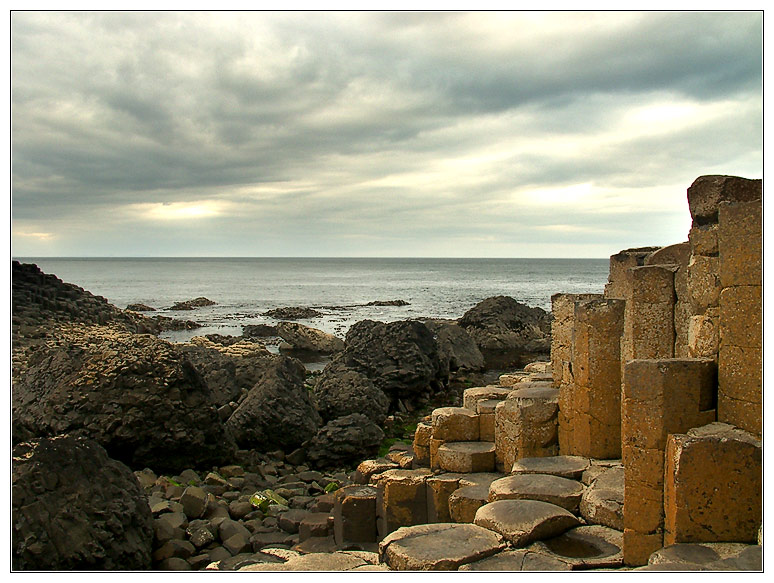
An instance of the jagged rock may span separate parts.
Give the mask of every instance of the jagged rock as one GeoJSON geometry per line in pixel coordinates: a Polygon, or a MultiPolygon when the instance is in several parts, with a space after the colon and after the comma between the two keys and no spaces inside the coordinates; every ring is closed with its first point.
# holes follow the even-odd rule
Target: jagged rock
{"type": "Polygon", "coordinates": [[[389,407],[389,400],[383,391],[377,388],[371,380],[361,372],[348,367],[341,361],[336,361],[327,365],[319,378],[314,389],[318,410],[323,419],[327,421],[354,413],[363,413],[376,424],[381,425],[387,416],[389,407]]]}
{"type": "Polygon", "coordinates": [[[404,306],[411,305],[407,301],[398,299],[400,300],[382,300],[372,301],[365,304],[367,306],[404,306]]]}
{"type": "Polygon", "coordinates": [[[152,467],[158,471],[177,471],[187,467],[229,463],[234,453],[234,445],[219,418],[210,392],[193,366],[172,344],[149,335],[140,335],[106,327],[74,326],[59,328],[57,339],[36,350],[30,359],[28,369],[13,381],[13,437],[17,440],[68,433],[72,435],[92,438],[105,448],[110,456],[134,468],[152,467]]]}
{"type": "Polygon", "coordinates": [[[379,552],[380,560],[388,564],[391,569],[398,570],[424,571],[433,570],[455,570],[464,564],[471,563],[492,555],[503,549],[504,545],[500,536],[490,530],[471,524],[457,524],[441,523],[402,527],[386,536],[379,544],[379,552]]]}
{"type": "Polygon", "coordinates": [[[384,437],[384,432],[367,417],[360,413],[354,413],[329,422],[319,430],[306,446],[307,450],[307,458],[311,464],[321,468],[328,467],[336,467],[349,465],[361,459],[370,457],[377,452],[380,444],[384,437]]]}
{"type": "Polygon", "coordinates": [[[302,364],[296,360],[284,357],[278,357],[269,361],[258,380],[225,423],[240,448],[270,451],[277,448],[291,450],[296,448],[316,434],[321,420],[304,386],[305,370],[302,364]]]}
{"type": "Polygon", "coordinates": [[[66,436],[19,444],[13,449],[12,470],[12,564],[14,570],[137,570],[150,568],[153,537],[153,521],[146,497],[134,475],[124,464],[109,458],[105,450],[93,441],[66,436]]]}
{"type": "Polygon", "coordinates": [[[183,311],[194,310],[195,308],[216,305],[216,302],[204,297],[199,297],[194,299],[181,302],[177,302],[168,309],[170,310],[179,311],[183,311]]]}
{"type": "Polygon", "coordinates": [[[304,307],[285,307],[269,310],[261,315],[281,320],[303,320],[320,317],[322,313],[312,308],[304,307]]]}
{"type": "Polygon", "coordinates": [[[539,307],[531,308],[507,296],[498,296],[485,299],[464,314],[459,323],[474,340],[484,357],[486,367],[491,369],[496,368],[519,367],[544,357],[550,352],[550,315],[539,307]]]}
{"type": "Polygon", "coordinates": [[[580,525],[579,520],[568,511],[558,506],[546,502],[531,500],[499,500],[482,506],[476,513],[474,523],[499,533],[517,547],[522,547],[534,541],[557,536],[572,528],[580,525]]]}
{"type": "Polygon", "coordinates": [[[623,516],[624,490],[624,467],[614,467],[606,469],[595,478],[584,492],[580,505],[580,513],[589,524],[599,524],[622,531],[624,527],[623,516]]]}
{"type": "Polygon", "coordinates": [[[316,355],[327,355],[339,352],[344,349],[344,341],[335,336],[314,328],[309,327],[293,322],[281,322],[277,327],[277,334],[286,342],[287,346],[280,345],[280,351],[291,353],[299,353],[311,356],[316,355]]]}
{"type": "Polygon", "coordinates": [[[443,369],[451,372],[464,371],[480,371],[484,369],[484,357],[473,339],[465,330],[455,322],[444,320],[424,320],[425,325],[435,334],[438,344],[438,349],[443,369]]]}
{"type": "Polygon", "coordinates": [[[490,485],[489,494],[489,501],[504,500],[538,500],[554,504],[572,512],[577,509],[584,491],[583,486],[577,481],[545,474],[523,474],[505,477],[495,481],[490,485]]]}

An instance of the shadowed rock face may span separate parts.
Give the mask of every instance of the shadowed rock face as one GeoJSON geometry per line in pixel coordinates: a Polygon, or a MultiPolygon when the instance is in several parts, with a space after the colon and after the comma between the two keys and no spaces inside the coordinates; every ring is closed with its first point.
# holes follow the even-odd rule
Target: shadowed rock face
{"type": "Polygon", "coordinates": [[[484,357],[487,368],[503,368],[522,365],[546,356],[550,353],[550,315],[539,307],[531,308],[505,295],[485,299],[464,314],[459,323],[475,341],[484,357]]]}
{"type": "Polygon", "coordinates": [[[307,458],[314,466],[323,468],[350,464],[376,453],[384,436],[382,430],[363,414],[355,413],[334,420],[325,425],[306,445],[307,451],[307,458]]]}
{"type": "Polygon", "coordinates": [[[18,570],[137,570],[150,568],[153,531],[151,511],[146,497],[133,473],[123,464],[108,457],[104,449],[91,440],[64,436],[19,444],[14,448],[12,477],[13,481],[13,569],[18,570]]]}
{"type": "Polygon", "coordinates": [[[317,433],[321,420],[304,385],[305,369],[298,360],[279,356],[272,359],[267,367],[227,421],[226,426],[240,447],[262,451],[277,449],[291,450],[298,447],[317,433]]]}
{"type": "Polygon", "coordinates": [[[361,413],[377,424],[383,423],[388,413],[389,401],[385,394],[375,386],[369,378],[356,370],[348,368],[340,360],[329,364],[315,386],[314,391],[319,412],[323,419],[327,421],[354,413],[361,413]]]}
{"type": "Polygon", "coordinates": [[[134,468],[150,467],[172,471],[196,465],[227,463],[233,455],[234,445],[219,418],[209,390],[194,367],[172,344],[149,335],[140,335],[106,327],[71,326],[60,328],[55,339],[33,351],[26,370],[14,379],[12,404],[13,408],[13,436],[15,441],[67,433],[92,438],[105,448],[111,456],[134,468]]]}

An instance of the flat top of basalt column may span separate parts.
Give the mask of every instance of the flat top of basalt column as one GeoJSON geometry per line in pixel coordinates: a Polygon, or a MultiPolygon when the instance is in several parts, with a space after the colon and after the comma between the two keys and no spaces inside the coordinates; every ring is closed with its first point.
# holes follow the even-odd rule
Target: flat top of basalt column
{"type": "Polygon", "coordinates": [[[474,397],[483,396],[489,398],[495,398],[502,396],[501,398],[505,398],[511,389],[495,385],[488,385],[490,386],[468,388],[463,391],[463,398],[468,397],[474,397]]]}
{"type": "Polygon", "coordinates": [[[493,452],[495,451],[495,444],[491,442],[470,441],[472,442],[447,442],[439,447],[439,453],[445,450],[446,451],[467,454],[473,454],[493,452]]]}
{"type": "Polygon", "coordinates": [[[494,414],[496,406],[504,399],[484,399],[476,403],[476,409],[478,414],[494,414]]]}
{"type": "Polygon", "coordinates": [[[570,529],[580,525],[578,518],[568,511],[556,505],[547,502],[531,500],[500,500],[483,505],[476,513],[474,524],[490,529],[502,535],[516,546],[524,546],[532,542],[555,537],[570,529]]]}
{"type": "Polygon", "coordinates": [[[460,567],[458,571],[564,571],[571,570],[570,564],[545,554],[524,549],[504,551],[492,556],[460,567]]]}
{"type": "Polygon", "coordinates": [[[379,553],[381,560],[389,565],[391,569],[420,571],[435,570],[455,570],[461,565],[473,562],[494,554],[504,548],[502,538],[496,533],[484,528],[470,524],[441,523],[402,527],[386,536],[379,545],[379,553]]]}
{"type": "Polygon", "coordinates": [[[462,407],[442,407],[433,410],[431,419],[432,418],[433,424],[438,419],[457,415],[471,417],[476,415],[475,411],[462,407]]]}
{"type": "Polygon", "coordinates": [[[486,502],[488,501],[489,487],[483,484],[478,484],[480,485],[464,486],[453,491],[450,497],[459,498],[466,498],[486,502]]]}
{"type": "Polygon", "coordinates": [[[556,559],[569,563],[575,569],[606,568],[614,568],[623,566],[623,533],[605,526],[593,525],[591,526],[581,526],[570,530],[556,537],[534,543],[529,549],[541,552],[556,559]]]}
{"type": "Polygon", "coordinates": [[[585,470],[589,468],[590,462],[587,458],[576,456],[551,456],[549,457],[542,457],[522,458],[516,461],[512,467],[511,474],[548,474],[561,477],[575,479],[579,479],[585,470]]]}
{"type": "Polygon", "coordinates": [[[477,473],[462,474],[459,483],[461,487],[477,485],[484,485],[488,488],[492,482],[500,478],[504,477],[504,474],[499,473],[479,472],[475,472],[477,473]]]}
{"type": "Polygon", "coordinates": [[[512,391],[507,395],[507,400],[522,399],[531,399],[551,401],[552,400],[558,400],[559,394],[559,389],[553,387],[551,383],[534,383],[531,382],[527,383],[519,383],[519,388],[512,391]]]}
{"type": "Polygon", "coordinates": [[[367,561],[359,557],[343,552],[334,552],[332,553],[311,553],[292,558],[284,563],[278,563],[250,565],[238,570],[241,571],[347,571],[370,564],[367,561]]]}
{"type": "Polygon", "coordinates": [[[508,499],[523,499],[542,500],[556,504],[566,509],[572,509],[577,507],[583,494],[584,488],[578,481],[547,474],[520,474],[501,478],[491,483],[489,490],[489,501],[508,499]]]}

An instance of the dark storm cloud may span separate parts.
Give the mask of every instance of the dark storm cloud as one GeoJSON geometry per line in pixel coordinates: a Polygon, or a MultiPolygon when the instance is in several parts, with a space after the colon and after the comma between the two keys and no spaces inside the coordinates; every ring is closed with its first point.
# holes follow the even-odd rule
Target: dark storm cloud
{"type": "MultiPolygon", "coordinates": [[[[12,15],[12,117],[14,245],[35,252],[48,244],[71,245],[71,253],[89,254],[88,237],[72,233],[88,227],[96,244],[112,246],[94,221],[109,223],[114,235],[121,229],[152,232],[162,219],[167,232],[184,231],[175,218],[207,220],[212,246],[231,254],[259,253],[250,227],[275,230],[286,253],[312,254],[323,247],[336,254],[336,238],[379,235],[390,242],[412,234],[441,242],[444,232],[473,238],[497,232],[506,245],[523,239],[506,235],[515,222],[529,235],[561,239],[574,231],[577,242],[604,236],[605,223],[584,210],[608,201],[624,223],[643,211],[636,188],[679,188],[678,197],[696,176],[710,172],[760,174],[762,17],[757,13],[557,13],[53,13],[17,12],[12,15]],[[529,189],[564,188],[590,183],[600,190],[577,200],[571,216],[555,222],[559,209],[529,202],[529,189]],[[679,107],[672,124],[663,122],[658,107],[679,107]],[[305,251],[299,244],[311,233],[318,238],[305,251]]],[[[662,212],[684,213],[684,199],[662,212]]]]}

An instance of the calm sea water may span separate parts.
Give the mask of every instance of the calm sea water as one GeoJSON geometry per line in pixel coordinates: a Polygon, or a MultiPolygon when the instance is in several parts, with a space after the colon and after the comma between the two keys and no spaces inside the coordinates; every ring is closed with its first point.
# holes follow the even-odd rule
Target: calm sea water
{"type": "Polygon", "coordinates": [[[193,332],[171,333],[166,336],[174,340],[184,340],[195,334],[215,333],[239,335],[243,325],[276,322],[260,314],[273,308],[289,306],[308,306],[317,308],[324,316],[301,322],[342,337],[353,323],[366,318],[385,322],[418,317],[457,318],[481,300],[496,295],[508,295],[523,303],[550,311],[550,296],[556,293],[601,293],[607,279],[608,259],[546,259],[294,258],[19,258],[26,263],[35,263],[44,271],[106,298],[120,309],[131,303],[143,303],[158,309],[160,314],[195,320],[206,327],[193,332]],[[173,303],[202,296],[217,302],[215,306],[184,312],[165,311],[173,303]],[[409,301],[409,306],[362,306],[368,302],[398,299],[409,301]]]}

